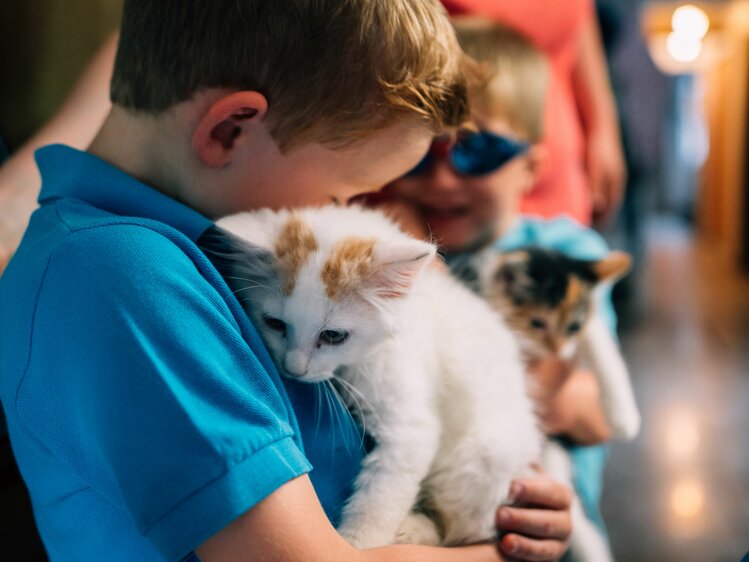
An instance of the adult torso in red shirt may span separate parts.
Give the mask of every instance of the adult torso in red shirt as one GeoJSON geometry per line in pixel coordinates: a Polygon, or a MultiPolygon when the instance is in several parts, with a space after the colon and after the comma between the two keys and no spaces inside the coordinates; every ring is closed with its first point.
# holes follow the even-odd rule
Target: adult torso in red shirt
{"type": "Polygon", "coordinates": [[[593,13],[592,0],[442,0],[452,14],[477,14],[498,21],[524,35],[549,57],[551,74],[545,116],[545,144],[549,153],[544,173],[535,189],[523,200],[522,210],[526,213],[536,214],[549,218],[565,213],[585,225],[590,224],[591,216],[590,192],[584,166],[585,140],[573,89],[573,73],[579,59],[579,34],[582,26],[587,24],[593,13]]]}

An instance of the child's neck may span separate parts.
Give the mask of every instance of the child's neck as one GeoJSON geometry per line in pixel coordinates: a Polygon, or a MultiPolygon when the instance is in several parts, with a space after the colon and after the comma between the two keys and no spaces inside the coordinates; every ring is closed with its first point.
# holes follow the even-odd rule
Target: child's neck
{"type": "Polygon", "coordinates": [[[172,136],[169,132],[177,130],[174,117],[168,113],[153,117],[133,113],[120,107],[114,106],[88,149],[89,153],[107,162],[125,173],[174,199],[192,207],[184,189],[186,179],[180,171],[185,166],[180,166],[180,161],[183,157],[180,148],[183,143],[172,136]]]}
{"type": "Polygon", "coordinates": [[[514,213],[505,217],[497,223],[495,239],[501,237],[512,231],[520,221],[520,216],[518,213],[514,213]]]}

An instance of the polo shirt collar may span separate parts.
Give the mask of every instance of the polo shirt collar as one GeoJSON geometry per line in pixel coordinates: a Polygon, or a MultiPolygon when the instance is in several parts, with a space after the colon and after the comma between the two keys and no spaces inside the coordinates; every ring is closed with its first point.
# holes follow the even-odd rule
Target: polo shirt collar
{"type": "Polygon", "coordinates": [[[36,151],[35,156],[42,178],[42,189],[38,200],[40,205],[62,198],[75,198],[117,215],[144,218],[159,221],[176,229],[195,241],[214,223],[196,211],[130,176],[92,154],[57,144],[43,147],[36,151]]]}

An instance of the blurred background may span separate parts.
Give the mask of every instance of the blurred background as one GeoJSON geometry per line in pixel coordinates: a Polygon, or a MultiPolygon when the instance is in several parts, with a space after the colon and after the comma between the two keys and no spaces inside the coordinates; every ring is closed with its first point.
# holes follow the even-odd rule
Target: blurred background
{"type": "MultiPolygon", "coordinates": [[[[621,340],[644,416],[644,431],[634,443],[612,445],[602,507],[617,561],[737,562],[749,549],[749,441],[743,431],[749,427],[749,192],[747,126],[749,122],[749,0],[724,0],[686,6],[682,3],[599,0],[597,8],[619,112],[629,172],[626,200],[617,220],[603,230],[611,245],[634,253],[638,267],[615,289],[621,340]]],[[[0,21],[0,158],[21,146],[59,107],[88,62],[119,23],[120,0],[3,0],[0,21]]],[[[21,480],[4,437],[0,453],[0,519],[15,561],[45,560],[21,480]]],[[[19,225],[0,225],[0,246],[13,244],[19,225]]],[[[18,213],[1,210],[22,220],[34,197],[18,203],[18,213]]]]}

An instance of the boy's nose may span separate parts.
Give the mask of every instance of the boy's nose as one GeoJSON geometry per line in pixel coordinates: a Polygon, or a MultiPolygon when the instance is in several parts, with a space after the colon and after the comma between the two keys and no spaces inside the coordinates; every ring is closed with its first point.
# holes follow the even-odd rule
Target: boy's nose
{"type": "Polygon", "coordinates": [[[448,162],[444,159],[440,158],[433,165],[428,179],[431,186],[432,190],[442,192],[454,192],[460,190],[463,186],[463,180],[454,171],[448,162]]]}

